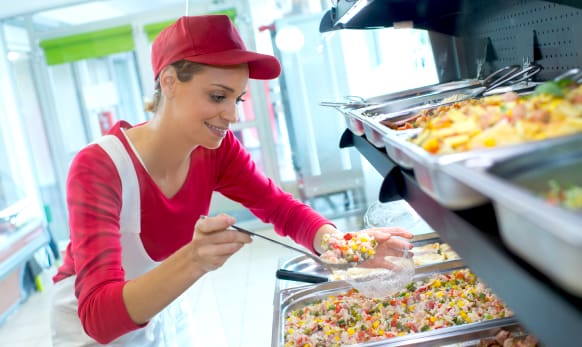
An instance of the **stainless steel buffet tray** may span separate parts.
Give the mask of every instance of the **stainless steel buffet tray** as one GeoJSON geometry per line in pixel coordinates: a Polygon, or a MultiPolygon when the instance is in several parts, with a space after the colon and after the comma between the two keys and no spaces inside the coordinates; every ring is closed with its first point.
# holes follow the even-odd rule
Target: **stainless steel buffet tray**
{"type": "MultiPolygon", "coordinates": [[[[284,270],[318,276],[326,277],[330,276],[330,272],[309,258],[303,255],[299,255],[283,261],[279,263],[279,268],[284,270]]],[[[457,259],[445,260],[415,267],[415,273],[420,274],[442,271],[447,269],[465,266],[461,258],[457,259]]],[[[443,243],[437,233],[430,233],[416,236],[411,242],[414,246],[421,246],[432,243],[443,243]]]]}
{"type": "Polygon", "coordinates": [[[506,87],[505,84],[531,77],[542,69],[539,65],[532,66],[522,70],[516,66],[509,66],[496,71],[483,81],[475,81],[475,83],[462,88],[443,90],[433,93],[412,96],[402,99],[386,100],[381,103],[361,108],[353,109],[347,112],[346,116],[359,124],[359,134],[362,127],[368,141],[378,148],[383,148],[386,144],[382,137],[387,133],[393,136],[401,136],[408,137],[417,133],[420,129],[394,130],[382,123],[382,121],[405,119],[413,116],[423,110],[435,108],[446,105],[451,105],[457,102],[480,97],[484,92],[489,95],[500,94],[513,91],[523,94],[530,93],[536,84],[525,82],[516,83],[506,87]]]}
{"type": "Polygon", "coordinates": [[[449,268],[461,267],[465,265],[459,255],[447,244],[440,239],[440,237],[433,238],[427,238],[420,240],[413,241],[412,243],[414,247],[410,250],[414,253],[413,259],[415,266],[415,273],[428,273],[438,271],[449,268]],[[449,259],[445,257],[453,255],[454,252],[454,258],[449,259]],[[447,251],[443,250],[445,244],[447,249],[447,251]],[[422,247],[428,246],[430,247],[427,249],[422,247]],[[438,249],[433,248],[438,246],[438,249]]]}
{"type": "Polygon", "coordinates": [[[435,107],[477,97],[485,94],[490,95],[504,93],[508,91],[515,91],[521,93],[530,92],[537,84],[526,81],[537,73],[543,68],[536,63],[524,68],[516,65],[506,66],[494,72],[482,80],[473,79],[449,82],[396,92],[367,99],[360,98],[359,102],[339,103],[335,102],[323,102],[322,105],[334,107],[340,111],[345,118],[347,127],[358,136],[365,135],[372,144],[379,148],[383,148],[385,144],[382,138],[383,126],[376,122],[377,118],[383,118],[396,117],[417,112],[428,107],[435,107]]]}
{"type": "Polygon", "coordinates": [[[379,104],[395,100],[417,96],[441,93],[453,92],[469,88],[478,87],[483,85],[483,81],[474,79],[466,79],[464,80],[447,82],[443,83],[430,85],[406,90],[386,94],[366,99],[367,102],[371,104],[379,104]]]}
{"type": "MultiPolygon", "coordinates": [[[[483,82],[479,80],[469,79],[425,86],[381,95],[355,102],[352,100],[344,102],[323,102],[319,105],[335,108],[344,118],[348,129],[358,136],[363,136],[365,133],[365,121],[367,117],[360,112],[361,109],[372,108],[385,103],[392,103],[392,109],[395,109],[404,107],[409,108],[414,105],[430,103],[443,98],[438,95],[451,95],[461,90],[465,90],[481,86],[483,82]]],[[[381,139],[375,143],[382,145],[381,139]]]]}
{"type": "MultiPolygon", "coordinates": [[[[389,338],[382,340],[350,345],[356,347],[387,346],[436,346],[453,345],[460,342],[462,346],[475,346],[479,339],[493,337],[501,329],[523,332],[516,318],[510,317],[481,322],[471,323],[424,332],[415,333],[404,336],[389,338]],[[470,344],[471,340],[475,344],[470,344]]],[[[302,286],[281,290],[275,293],[272,343],[272,347],[284,347],[284,334],[285,318],[288,311],[295,309],[311,302],[324,299],[329,296],[349,291],[352,287],[347,282],[341,281],[336,281],[318,284],[302,286]]],[[[427,276],[428,274],[415,275],[415,279],[420,279],[427,276]]]]}
{"type": "Polygon", "coordinates": [[[382,148],[386,145],[383,138],[385,135],[409,137],[419,132],[421,129],[394,130],[387,126],[381,123],[382,121],[411,116],[425,109],[433,108],[454,103],[469,98],[467,95],[463,98],[452,101],[448,98],[455,96],[462,95],[460,91],[441,93],[411,98],[389,102],[382,104],[350,111],[348,115],[362,124],[366,137],[375,147],[382,148]]]}
{"type": "Polygon", "coordinates": [[[404,110],[421,108],[434,106],[464,99],[470,98],[471,94],[469,92],[474,89],[470,88],[457,90],[409,97],[405,99],[399,99],[385,102],[380,104],[358,109],[359,113],[368,118],[376,118],[386,115],[398,113],[404,110]]]}
{"type": "Polygon", "coordinates": [[[386,134],[384,138],[387,148],[387,153],[398,152],[398,157],[390,156],[398,164],[413,171],[418,184],[421,189],[442,205],[453,210],[459,210],[477,206],[488,201],[488,197],[443,170],[443,168],[454,163],[463,163],[477,169],[488,166],[495,162],[537,150],[561,142],[559,138],[508,146],[476,150],[451,154],[432,155],[422,148],[412,143],[405,137],[386,134]]]}
{"type": "Polygon", "coordinates": [[[565,185],[569,184],[582,186],[582,135],[578,134],[551,141],[532,144],[533,148],[530,152],[503,161],[493,162],[483,168],[475,169],[470,163],[458,162],[451,165],[442,167],[444,173],[468,186],[492,200],[498,220],[503,241],[510,248],[568,291],[582,298],[582,210],[570,210],[551,205],[544,201],[539,194],[548,188],[548,182],[553,179],[565,185]]]}
{"type": "Polygon", "coordinates": [[[334,108],[343,107],[346,109],[355,109],[377,105],[385,103],[409,98],[457,91],[469,88],[474,88],[483,86],[484,82],[482,80],[470,79],[461,80],[430,85],[409,89],[389,93],[368,98],[364,98],[355,96],[345,96],[342,100],[322,101],[320,105],[334,108]]]}

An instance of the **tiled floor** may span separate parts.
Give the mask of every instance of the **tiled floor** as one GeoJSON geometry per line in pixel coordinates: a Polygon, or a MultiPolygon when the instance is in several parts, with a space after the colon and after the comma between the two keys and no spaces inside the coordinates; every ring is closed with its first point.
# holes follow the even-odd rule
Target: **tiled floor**
{"type": "MultiPolygon", "coordinates": [[[[224,266],[218,270],[208,274],[195,284],[191,290],[191,301],[197,328],[197,341],[193,341],[193,346],[234,347],[266,347],[271,345],[271,336],[273,316],[273,303],[276,279],[275,274],[280,261],[299,254],[264,240],[257,238],[252,243],[230,258],[224,266]]],[[[0,327],[0,345],[14,347],[50,347],[49,309],[51,288],[49,283],[43,292],[34,294],[12,315],[0,327]]],[[[360,223],[357,217],[335,221],[340,229],[355,230],[360,223]]],[[[269,229],[264,231],[265,235],[277,238],[282,241],[288,242],[269,229]]]]}

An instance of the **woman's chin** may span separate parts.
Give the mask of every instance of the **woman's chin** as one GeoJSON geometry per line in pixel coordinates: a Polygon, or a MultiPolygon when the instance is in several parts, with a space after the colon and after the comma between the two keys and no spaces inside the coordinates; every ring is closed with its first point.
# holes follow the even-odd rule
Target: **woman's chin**
{"type": "Polygon", "coordinates": [[[222,142],[223,139],[220,139],[220,140],[212,142],[204,143],[206,144],[201,144],[201,146],[207,149],[211,149],[211,150],[219,148],[221,146],[222,142]]]}

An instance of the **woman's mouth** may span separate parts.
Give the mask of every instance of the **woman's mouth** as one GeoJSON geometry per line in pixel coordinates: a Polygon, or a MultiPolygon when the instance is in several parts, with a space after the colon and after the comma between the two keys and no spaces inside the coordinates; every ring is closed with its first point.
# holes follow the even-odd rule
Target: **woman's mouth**
{"type": "Polygon", "coordinates": [[[225,136],[227,131],[228,131],[228,128],[226,128],[215,126],[206,122],[205,121],[205,125],[218,137],[222,137],[221,138],[225,136]]]}

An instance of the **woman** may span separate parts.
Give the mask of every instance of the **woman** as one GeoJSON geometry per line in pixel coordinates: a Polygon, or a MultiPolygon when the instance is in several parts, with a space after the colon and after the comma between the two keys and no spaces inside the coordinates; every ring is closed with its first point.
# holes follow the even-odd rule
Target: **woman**
{"type": "MultiPolygon", "coordinates": [[[[252,240],[246,234],[227,230],[236,220],[226,215],[198,219],[208,213],[212,192],[217,191],[249,208],[259,218],[274,225],[277,232],[316,252],[321,251],[319,246],[324,233],[338,232],[330,222],[273,184],[271,180],[259,172],[248,154],[228,127],[237,121],[236,104],[243,101],[248,79],[273,79],[280,74],[280,64],[274,57],[248,51],[227,15],[183,17],[161,33],[152,44],[152,63],[157,84],[152,110],[156,113],[151,121],[134,127],[124,122],[117,123],[107,135],[81,150],[72,162],[67,183],[67,195],[71,235],[64,262],[56,276],[52,314],[54,346],[94,346],[100,344],[115,346],[187,346],[192,341],[184,292],[206,273],[221,267],[228,258],[252,240]]],[[[387,254],[391,247],[409,247],[409,243],[396,240],[392,235],[412,237],[408,232],[397,228],[381,228],[371,231],[379,242],[378,255],[387,254]]]]}

